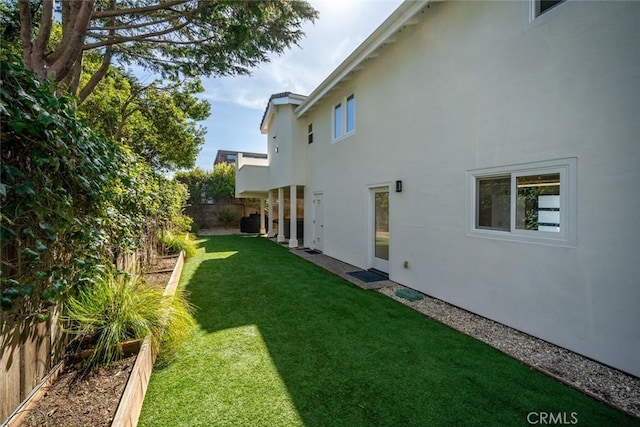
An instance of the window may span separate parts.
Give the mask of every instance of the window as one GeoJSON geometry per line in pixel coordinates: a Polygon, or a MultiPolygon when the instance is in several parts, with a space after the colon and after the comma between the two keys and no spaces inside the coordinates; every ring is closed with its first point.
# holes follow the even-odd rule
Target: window
{"type": "Polygon", "coordinates": [[[546,14],[549,12],[556,9],[560,5],[567,2],[569,0],[528,0],[528,2],[523,2],[528,9],[527,13],[528,17],[528,23],[536,25],[542,22],[545,22],[546,18],[554,14],[546,14]],[[538,19],[544,16],[544,19],[538,19]]]}
{"type": "Polygon", "coordinates": [[[551,173],[551,174],[516,176],[516,229],[542,231],[560,233],[560,173],[551,173]]]}
{"type": "Polygon", "coordinates": [[[468,189],[471,206],[468,210],[468,235],[540,243],[547,243],[568,246],[575,246],[576,176],[577,160],[573,158],[546,162],[476,170],[468,172],[468,189]]]}
{"type": "Polygon", "coordinates": [[[566,0],[534,0],[535,14],[534,16],[537,17],[543,14],[549,10],[553,8],[566,0]]]}
{"type": "Polygon", "coordinates": [[[497,177],[477,178],[477,192],[478,190],[477,205],[476,228],[510,231],[510,216],[511,180],[510,176],[499,176],[497,177]]]}
{"type": "Polygon", "coordinates": [[[337,140],[350,135],[355,131],[355,95],[351,93],[351,95],[343,99],[341,103],[335,104],[333,114],[334,114],[333,121],[334,128],[333,139],[337,140]]]}
{"type": "Polygon", "coordinates": [[[314,143],[313,142],[313,125],[310,123],[308,126],[308,144],[314,143]]]}
{"type": "Polygon", "coordinates": [[[334,139],[338,139],[342,137],[343,133],[342,118],[342,104],[339,104],[334,107],[334,139]]]}
{"type": "Polygon", "coordinates": [[[353,94],[347,98],[346,105],[347,105],[346,116],[346,134],[353,132],[355,128],[355,99],[353,94]]]}

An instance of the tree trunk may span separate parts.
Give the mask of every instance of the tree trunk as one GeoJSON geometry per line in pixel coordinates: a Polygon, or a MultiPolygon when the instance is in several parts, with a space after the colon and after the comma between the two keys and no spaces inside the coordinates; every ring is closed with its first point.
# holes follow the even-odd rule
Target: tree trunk
{"type": "Polygon", "coordinates": [[[63,38],[62,49],[55,50],[61,54],[50,66],[47,70],[47,77],[59,81],[65,78],[70,71],[75,63],[83,53],[83,45],[86,31],[90,23],[91,14],[93,10],[96,0],[84,0],[80,5],[75,16],[75,20],[71,20],[65,30],[67,30],[69,35],[63,38]],[[67,41],[65,45],[64,41],[66,37],[67,41]]]}

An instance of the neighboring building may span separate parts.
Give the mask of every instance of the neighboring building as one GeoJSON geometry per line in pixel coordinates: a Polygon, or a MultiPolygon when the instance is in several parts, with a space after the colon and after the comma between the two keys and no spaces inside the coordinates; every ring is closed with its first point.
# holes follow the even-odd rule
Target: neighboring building
{"type": "MultiPolygon", "coordinates": [[[[214,162],[214,166],[220,163],[235,163],[237,158],[238,153],[237,151],[219,150],[218,151],[214,162]]],[[[267,154],[261,153],[242,152],[243,156],[247,158],[260,159],[267,159],[267,154]]]]}
{"type": "MultiPolygon", "coordinates": [[[[268,136],[268,161],[237,158],[236,192],[239,197],[277,198],[281,219],[285,198],[304,200],[304,239],[291,227],[289,245],[315,248],[330,256],[362,268],[374,268],[387,272],[392,280],[635,375],[640,375],[640,25],[640,2],[553,1],[526,0],[506,2],[406,1],[307,97],[287,92],[271,97],[260,130],[268,136]]],[[[295,203],[290,203],[291,225],[299,214],[295,203]]],[[[278,226],[278,241],[285,241],[282,221],[278,226]]]]}

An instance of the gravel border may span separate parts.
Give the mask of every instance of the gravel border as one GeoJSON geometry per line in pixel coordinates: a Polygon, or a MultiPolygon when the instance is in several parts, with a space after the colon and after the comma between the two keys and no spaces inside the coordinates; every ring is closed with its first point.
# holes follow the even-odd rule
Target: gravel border
{"type": "Polygon", "coordinates": [[[407,287],[394,283],[393,285],[378,289],[377,291],[429,317],[463,333],[476,338],[538,370],[580,391],[640,419],[640,378],[602,364],[573,352],[447,303],[443,301],[423,294],[423,299],[413,302],[397,297],[394,292],[407,287]]]}

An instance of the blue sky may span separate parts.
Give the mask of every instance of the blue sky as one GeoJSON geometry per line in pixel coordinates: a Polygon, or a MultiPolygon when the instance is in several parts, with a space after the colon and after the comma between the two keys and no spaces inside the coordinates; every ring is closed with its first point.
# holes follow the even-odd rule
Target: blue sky
{"type": "Polygon", "coordinates": [[[320,12],[319,19],[313,24],[308,24],[303,28],[306,35],[299,47],[295,47],[280,56],[274,55],[269,63],[264,64],[254,70],[251,76],[203,79],[205,90],[203,97],[211,103],[211,118],[201,123],[208,129],[204,144],[195,165],[206,170],[211,170],[216,153],[219,149],[239,151],[266,152],[266,137],[260,133],[259,126],[269,96],[275,93],[289,91],[307,95],[319,84],[403,2],[400,0],[310,0],[311,5],[320,12]]]}

